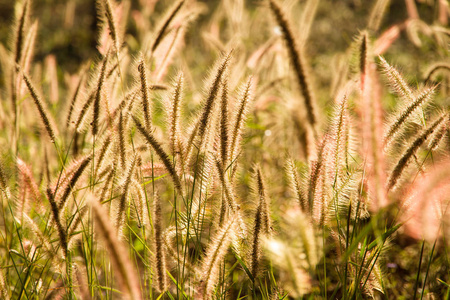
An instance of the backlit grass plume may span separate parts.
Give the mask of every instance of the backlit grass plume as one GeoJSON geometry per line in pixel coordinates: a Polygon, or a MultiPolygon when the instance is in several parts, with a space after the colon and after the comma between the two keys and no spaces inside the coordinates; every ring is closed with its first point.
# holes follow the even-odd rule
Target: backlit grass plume
{"type": "Polygon", "coordinates": [[[105,82],[107,68],[108,58],[108,53],[103,60],[103,61],[97,86],[95,94],[93,113],[92,133],[95,137],[96,134],[97,136],[99,123],[100,113],[100,107],[103,96],[103,89],[105,82]]]}
{"type": "Polygon", "coordinates": [[[301,185],[301,181],[295,165],[295,162],[290,158],[288,158],[286,164],[286,171],[288,178],[290,187],[292,190],[303,212],[308,213],[310,209],[309,208],[309,203],[307,199],[307,197],[302,189],[301,185]]]}
{"type": "Polygon", "coordinates": [[[7,178],[5,172],[4,166],[1,160],[0,161],[0,188],[6,197],[6,198],[10,198],[10,193],[7,178]]]}
{"type": "Polygon", "coordinates": [[[164,245],[163,241],[162,212],[161,205],[161,201],[158,195],[154,195],[154,218],[153,216],[154,224],[155,239],[156,267],[156,285],[157,289],[161,292],[165,291],[167,287],[166,278],[166,262],[164,245]]]}
{"type": "Polygon", "coordinates": [[[151,52],[153,53],[160,43],[164,36],[167,32],[167,30],[170,24],[182,7],[185,2],[185,0],[178,0],[173,6],[167,14],[167,16],[162,21],[157,31],[154,39],[151,46],[151,52]]]}
{"type": "Polygon", "coordinates": [[[23,52],[23,47],[25,40],[27,23],[29,22],[30,0],[25,0],[21,2],[22,6],[22,9],[18,17],[16,23],[16,30],[14,40],[14,59],[15,63],[19,63],[21,59],[23,52]]]}
{"type": "Polygon", "coordinates": [[[223,163],[220,159],[216,157],[214,162],[218,175],[221,185],[223,191],[225,196],[226,202],[228,206],[234,214],[237,211],[238,207],[232,182],[230,182],[228,175],[225,171],[225,169],[223,163]]]}
{"type": "Polygon", "coordinates": [[[202,145],[203,143],[206,131],[211,119],[211,115],[213,111],[217,96],[218,95],[223,76],[227,69],[231,58],[232,52],[229,52],[222,60],[215,74],[211,85],[209,89],[207,97],[205,100],[203,108],[198,123],[198,128],[195,134],[199,136],[199,145],[202,145]]]}
{"type": "Polygon", "coordinates": [[[115,6],[114,0],[98,0],[99,5],[101,9],[102,19],[104,19],[108,25],[110,36],[113,42],[114,47],[114,51],[116,55],[118,59],[121,45],[121,39],[119,25],[116,19],[115,12],[115,6]]]}
{"type": "Polygon", "coordinates": [[[182,152],[184,148],[182,144],[181,127],[180,121],[181,115],[181,108],[183,96],[183,89],[184,77],[182,73],[180,73],[177,78],[177,79],[173,94],[170,100],[170,104],[169,108],[167,112],[168,118],[170,149],[173,156],[180,158],[179,164],[183,164],[182,158],[183,154],[182,152]]]}
{"type": "Polygon", "coordinates": [[[276,21],[281,28],[285,42],[289,55],[290,60],[295,72],[297,83],[302,94],[307,114],[308,122],[315,131],[318,124],[317,115],[316,100],[311,87],[310,70],[307,70],[304,57],[297,43],[296,36],[293,31],[292,26],[288,20],[285,13],[277,0],[269,0],[270,9],[275,17],[276,21]]]}
{"type": "Polygon", "coordinates": [[[388,78],[390,83],[394,90],[398,95],[402,97],[406,100],[412,100],[413,98],[413,94],[410,88],[398,71],[387,63],[385,59],[381,57],[379,57],[382,66],[385,73],[388,78]]]}
{"type": "Polygon", "coordinates": [[[422,105],[430,100],[434,94],[435,90],[435,86],[427,89],[417,96],[412,103],[405,108],[395,120],[393,124],[389,128],[386,133],[385,142],[389,143],[390,141],[400,129],[405,122],[408,117],[415,111],[421,107],[422,105]]]}
{"type": "Polygon", "coordinates": [[[448,178],[450,171],[448,159],[444,159],[443,161],[439,161],[439,166],[438,166],[423,176],[418,184],[412,186],[410,191],[402,204],[401,218],[405,223],[405,230],[415,237],[419,239],[423,238],[432,243],[440,236],[445,233],[442,225],[444,218],[448,217],[448,211],[446,208],[449,202],[448,195],[450,188],[448,178]]]}
{"type": "Polygon", "coordinates": [[[310,209],[311,213],[319,223],[323,222],[324,217],[322,211],[322,207],[324,204],[325,197],[324,196],[324,182],[327,175],[326,168],[326,159],[328,155],[328,151],[327,144],[329,142],[329,138],[326,134],[318,145],[318,152],[317,159],[310,163],[310,167],[307,190],[308,194],[308,202],[310,209]]]}
{"type": "Polygon", "coordinates": [[[136,157],[132,157],[130,164],[127,167],[124,180],[122,184],[122,188],[121,195],[119,199],[117,213],[116,217],[115,224],[118,229],[118,233],[121,234],[124,223],[126,211],[127,202],[129,195],[130,188],[135,169],[136,163],[136,157]]]}
{"type": "Polygon", "coordinates": [[[80,76],[79,80],[71,100],[67,116],[66,122],[66,126],[69,127],[70,123],[72,120],[72,116],[75,106],[76,103],[79,97],[80,92],[84,83],[85,75],[85,73],[82,73],[80,76]]]}
{"type": "Polygon", "coordinates": [[[392,118],[393,120],[386,131],[385,138],[385,143],[387,146],[398,133],[406,121],[410,117],[433,97],[436,87],[430,87],[422,91],[419,95],[415,96],[400,74],[382,58],[380,56],[380,61],[390,83],[398,95],[402,97],[405,103],[404,107],[396,116],[392,118]]]}
{"type": "Polygon", "coordinates": [[[222,92],[220,106],[220,154],[222,163],[226,166],[228,161],[229,149],[229,128],[228,97],[228,79],[226,75],[223,80],[222,87],[222,92]]]}
{"type": "Polygon", "coordinates": [[[27,72],[29,71],[35,48],[36,39],[38,31],[38,22],[37,20],[32,23],[32,24],[29,29],[25,39],[25,42],[23,46],[23,54],[18,64],[23,67],[24,71],[27,72]]]}
{"type": "Polygon", "coordinates": [[[266,188],[261,169],[258,165],[255,170],[256,176],[257,187],[259,199],[259,204],[261,207],[261,216],[262,230],[265,234],[270,235],[272,228],[271,213],[269,200],[267,196],[266,188]]]}
{"type": "Polygon", "coordinates": [[[137,118],[133,117],[133,119],[139,132],[144,136],[146,140],[151,146],[162,161],[171,176],[175,186],[178,192],[182,195],[182,187],[180,179],[173,164],[165,150],[162,147],[161,143],[147,130],[143,126],[137,118]]]}
{"type": "Polygon", "coordinates": [[[413,157],[418,150],[422,145],[436,129],[445,119],[446,121],[446,116],[444,115],[438,118],[425,129],[421,132],[413,142],[406,150],[400,158],[396,165],[390,174],[387,185],[387,189],[390,190],[395,186],[397,182],[400,178],[404,170],[410,162],[413,157]]]}
{"type": "Polygon", "coordinates": [[[200,282],[198,299],[211,299],[216,284],[217,284],[219,273],[220,263],[224,257],[233,238],[236,233],[235,228],[237,219],[235,214],[232,214],[229,218],[217,232],[210,243],[202,264],[202,276],[200,282]]]}
{"type": "Polygon", "coordinates": [[[55,144],[56,138],[56,129],[55,129],[49,113],[43,102],[37,92],[34,86],[31,82],[27,75],[23,72],[23,78],[27,86],[31,96],[37,108],[41,118],[43,124],[51,141],[55,144]]]}
{"type": "Polygon", "coordinates": [[[80,162],[79,166],[74,172],[66,186],[62,195],[58,200],[58,209],[61,210],[64,206],[70,194],[75,187],[76,184],[85,170],[88,166],[91,161],[92,157],[91,156],[87,156],[80,162]]]}
{"type": "Polygon", "coordinates": [[[127,159],[127,143],[126,139],[127,121],[129,116],[127,115],[124,116],[122,112],[120,112],[118,126],[118,140],[119,144],[120,160],[122,166],[125,167],[127,159]]]}
{"type": "MultiPolygon", "coordinates": [[[[98,71],[99,73],[98,78],[95,83],[91,86],[84,102],[84,103],[77,108],[78,115],[74,124],[76,131],[80,133],[83,132],[83,126],[88,113],[90,108],[94,101],[98,100],[99,104],[98,111],[100,110],[100,101],[102,96],[98,93],[99,87],[103,88],[104,81],[110,79],[115,72],[118,65],[116,64],[111,67],[105,71],[104,75],[101,75],[103,66],[107,66],[103,64],[96,66],[100,69],[98,71]],[[97,98],[98,95],[101,98],[97,98]]],[[[109,53],[107,56],[109,57],[109,53]]]]}
{"type": "Polygon", "coordinates": [[[58,209],[58,205],[54,197],[54,195],[50,188],[48,188],[47,191],[47,197],[51,207],[51,210],[54,221],[59,237],[59,242],[61,246],[64,256],[67,257],[68,251],[68,242],[67,233],[61,221],[61,211],[62,210],[58,209]]]}
{"type": "Polygon", "coordinates": [[[31,198],[38,206],[42,204],[41,197],[41,193],[40,193],[38,185],[35,180],[32,172],[30,167],[24,161],[17,157],[17,167],[19,175],[19,179],[20,187],[23,193],[20,198],[20,201],[18,207],[20,212],[26,211],[29,207],[28,199],[25,194],[27,190],[31,197],[31,198]]]}
{"type": "Polygon", "coordinates": [[[439,73],[439,71],[445,71],[448,73],[450,70],[450,64],[444,62],[440,62],[430,66],[428,70],[424,73],[423,77],[425,78],[424,80],[425,84],[429,83],[432,79],[436,73],[439,73]]]}
{"type": "Polygon", "coordinates": [[[254,220],[253,233],[253,238],[251,254],[251,263],[250,267],[251,273],[255,280],[260,274],[261,270],[261,262],[262,250],[263,238],[270,237],[272,231],[270,210],[268,201],[262,176],[260,167],[258,165],[255,170],[258,200],[258,205],[256,211],[254,220]]]}
{"type": "Polygon", "coordinates": [[[369,17],[368,24],[368,29],[375,32],[375,31],[379,30],[381,23],[383,16],[384,18],[385,12],[390,2],[390,0],[377,0],[375,3],[374,8],[373,8],[369,17]]]}
{"type": "Polygon", "coordinates": [[[149,88],[147,71],[145,62],[143,56],[140,60],[138,67],[140,81],[141,87],[142,99],[142,103],[144,114],[145,128],[150,129],[151,123],[150,99],[150,92],[149,88]]]}
{"type": "Polygon", "coordinates": [[[234,111],[234,115],[232,120],[230,148],[230,152],[229,159],[232,161],[238,156],[241,145],[240,145],[242,137],[242,132],[247,116],[248,108],[250,103],[252,99],[252,78],[249,78],[246,83],[244,87],[238,103],[234,111]]]}

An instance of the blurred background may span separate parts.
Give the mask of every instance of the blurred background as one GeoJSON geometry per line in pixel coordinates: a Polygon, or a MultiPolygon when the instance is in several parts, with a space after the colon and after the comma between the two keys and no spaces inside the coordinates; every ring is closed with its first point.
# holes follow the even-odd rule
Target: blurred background
{"type": "MultiPolygon", "coordinates": [[[[96,41],[98,34],[96,4],[94,0],[33,0],[32,11],[33,17],[39,20],[39,38],[36,44],[35,61],[41,61],[46,55],[51,54],[55,55],[59,66],[70,73],[76,72],[81,62],[91,58],[96,49],[96,41]]],[[[308,51],[314,59],[312,64],[321,66],[320,61],[329,62],[328,56],[340,51],[344,51],[352,42],[355,35],[367,25],[367,18],[376,1],[372,0],[320,0],[317,11],[316,18],[311,29],[308,46],[308,51]]],[[[11,36],[10,26],[13,20],[16,0],[0,0],[0,43],[7,44],[11,36]]],[[[136,36],[136,23],[133,17],[134,12],[141,10],[145,6],[154,6],[155,13],[163,11],[174,1],[162,0],[131,0],[131,15],[128,20],[127,31],[129,37],[136,36]]],[[[387,12],[381,24],[381,32],[393,24],[404,22],[408,16],[404,0],[394,0],[388,5],[387,12]]],[[[192,34],[207,25],[221,0],[207,0],[198,2],[204,3],[207,8],[198,20],[192,24],[187,36],[187,43],[192,39],[192,34]]],[[[428,24],[433,24],[437,18],[439,1],[422,0],[415,3],[421,20],[428,24]]],[[[423,54],[428,52],[426,48],[430,46],[426,43],[422,45],[424,52],[403,41],[406,37],[404,32],[395,46],[393,52],[403,51],[406,46],[409,53],[423,54]]],[[[300,13],[305,0],[289,0],[287,5],[296,9],[291,12],[294,16],[300,13]]],[[[247,0],[245,4],[247,8],[254,12],[263,5],[263,1],[253,0],[247,0]]],[[[202,41],[194,39],[200,49],[205,49],[201,46],[202,41]]],[[[396,60],[402,60],[400,55],[396,60]]],[[[414,69],[415,64],[409,66],[414,69]]]]}
{"type": "MultiPolygon", "coordinates": [[[[399,67],[409,84],[415,86],[423,81],[423,75],[432,63],[449,60],[448,0],[321,0],[311,11],[314,19],[305,21],[304,17],[310,8],[307,0],[283,0],[283,6],[287,8],[289,16],[294,22],[302,47],[312,71],[319,100],[325,108],[332,102],[343,79],[357,69],[357,59],[354,55],[356,42],[362,31],[368,28],[374,55],[382,54],[393,65],[399,67]],[[370,23],[377,6],[385,7],[379,17],[379,25],[370,29],[370,23]],[[446,10],[447,14],[443,18],[440,14],[446,10]]],[[[186,5],[191,7],[192,18],[186,27],[184,38],[179,46],[183,50],[176,53],[168,69],[168,78],[175,75],[180,68],[189,73],[189,87],[199,90],[207,74],[205,66],[212,66],[223,50],[234,48],[239,55],[239,63],[245,70],[245,74],[258,76],[261,81],[282,78],[289,74],[287,60],[282,61],[269,54],[260,67],[250,66],[252,57],[267,46],[275,53],[283,53],[283,46],[279,43],[280,32],[270,15],[266,0],[189,0],[186,5]]],[[[32,0],[31,20],[39,22],[33,62],[34,78],[44,77],[42,82],[50,84],[48,70],[57,76],[59,82],[67,82],[69,76],[77,74],[86,62],[96,62],[101,56],[98,45],[103,20],[99,20],[96,0],[32,0]]],[[[162,0],[115,1],[125,7],[126,24],[124,42],[131,57],[137,57],[145,48],[167,11],[175,1],[162,0]]],[[[15,7],[20,1],[0,0],[0,42],[7,51],[11,50],[12,29],[15,7]]],[[[449,82],[442,82],[443,91],[449,90],[449,82]]],[[[60,97],[65,100],[64,90],[59,86],[60,97]]],[[[0,85],[4,91],[4,76],[0,76],[0,85]]],[[[4,72],[1,67],[7,66],[3,61],[0,65],[0,75],[4,72]]]]}

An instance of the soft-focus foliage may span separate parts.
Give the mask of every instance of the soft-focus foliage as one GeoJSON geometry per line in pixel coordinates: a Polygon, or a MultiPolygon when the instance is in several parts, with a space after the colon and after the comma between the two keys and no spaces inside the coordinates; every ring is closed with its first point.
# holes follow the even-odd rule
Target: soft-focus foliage
{"type": "Polygon", "coordinates": [[[448,256],[449,178],[449,9],[447,1],[269,0],[252,1],[236,0],[211,1],[103,0],[89,1],[20,0],[0,6],[2,21],[0,32],[0,299],[291,299],[450,298],[450,265],[448,256]]]}

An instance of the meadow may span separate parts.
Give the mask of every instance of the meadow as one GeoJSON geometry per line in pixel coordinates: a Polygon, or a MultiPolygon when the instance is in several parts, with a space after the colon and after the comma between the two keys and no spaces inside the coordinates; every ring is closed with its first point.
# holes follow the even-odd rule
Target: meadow
{"type": "Polygon", "coordinates": [[[450,123],[449,2],[444,0],[340,0],[233,0],[211,1],[104,0],[90,1],[16,0],[2,12],[0,38],[0,299],[413,299],[450,299],[449,223],[450,179],[450,123]],[[11,12],[10,21],[2,15],[11,12]]]}

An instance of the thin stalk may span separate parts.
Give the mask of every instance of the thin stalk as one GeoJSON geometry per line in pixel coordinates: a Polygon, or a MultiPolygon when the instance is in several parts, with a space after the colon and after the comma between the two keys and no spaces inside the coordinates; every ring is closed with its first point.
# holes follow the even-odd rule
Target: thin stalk
{"type": "Polygon", "coordinates": [[[414,294],[412,299],[416,299],[417,290],[420,276],[421,265],[422,263],[422,259],[424,251],[425,242],[423,239],[421,250],[419,259],[419,263],[417,272],[416,279],[414,287],[414,294]]]}
{"type": "Polygon", "coordinates": [[[423,299],[426,283],[428,276],[430,268],[431,265],[434,252],[437,241],[437,239],[436,239],[433,245],[428,262],[428,264],[424,280],[422,287],[422,290],[420,299],[423,299]]]}
{"type": "MultiPolygon", "coordinates": [[[[346,247],[345,249],[347,250],[349,246],[350,232],[351,210],[352,212],[351,202],[350,202],[348,215],[347,218],[347,222],[346,241],[346,247]]],[[[347,255],[345,261],[344,281],[343,290],[346,291],[347,289],[347,284],[348,266],[348,260],[347,255]]]]}
{"type": "Polygon", "coordinates": [[[72,255],[71,251],[69,251],[67,252],[66,263],[66,271],[68,279],[68,286],[69,292],[68,299],[70,300],[74,299],[73,297],[74,293],[73,288],[73,282],[72,263],[72,255]]]}

